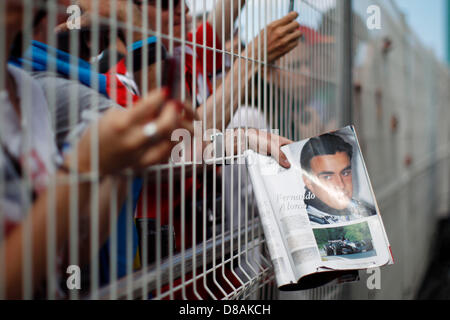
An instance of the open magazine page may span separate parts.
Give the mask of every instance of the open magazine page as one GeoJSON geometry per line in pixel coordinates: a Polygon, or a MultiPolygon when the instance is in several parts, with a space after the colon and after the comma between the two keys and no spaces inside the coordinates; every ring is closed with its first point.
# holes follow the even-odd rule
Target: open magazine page
{"type": "MultiPolygon", "coordinates": [[[[258,207],[261,207],[260,202],[264,202],[266,206],[271,206],[271,211],[264,209],[265,214],[270,214],[262,222],[265,228],[278,230],[277,245],[284,247],[288,254],[290,263],[298,281],[305,276],[326,271],[355,270],[381,266],[392,262],[389,244],[360,151],[356,136],[352,127],[346,127],[336,132],[297,142],[282,148],[291,165],[291,169],[284,169],[272,158],[248,151],[249,172],[254,188],[259,191],[257,195],[258,207]]],[[[313,282],[320,283],[319,278],[315,277],[313,282]]],[[[337,276],[347,277],[350,273],[337,276]]],[[[280,286],[285,283],[277,282],[280,286]]]]}
{"type": "Polygon", "coordinates": [[[291,164],[292,181],[296,181],[304,200],[304,207],[296,213],[307,218],[310,223],[319,255],[317,262],[320,266],[319,270],[334,269],[344,270],[361,269],[385,265],[392,262],[389,244],[370,183],[353,127],[347,127],[338,131],[298,142],[282,148],[291,164]]]}
{"type": "MultiPolygon", "coordinates": [[[[293,271],[291,260],[284,247],[283,238],[280,233],[271,202],[267,195],[267,192],[263,178],[260,174],[261,170],[264,166],[260,166],[260,157],[252,151],[247,151],[246,160],[258,206],[258,209],[266,240],[268,248],[275,271],[276,280],[279,286],[297,282],[298,277],[293,271]]],[[[268,159],[262,159],[263,163],[268,159]]]]}
{"type": "MultiPolygon", "coordinates": [[[[246,155],[250,175],[258,203],[258,207],[261,216],[261,208],[260,201],[265,204],[262,210],[269,216],[262,218],[263,227],[271,230],[270,239],[266,236],[268,243],[275,243],[282,249],[278,250],[277,255],[282,253],[287,256],[286,261],[290,261],[290,267],[295,274],[296,282],[303,276],[317,271],[318,263],[320,260],[315,238],[310,225],[307,215],[299,215],[298,212],[304,205],[303,198],[298,187],[295,183],[287,182],[293,177],[289,170],[280,167],[276,161],[270,157],[260,155],[250,150],[246,155]],[[266,207],[270,206],[270,212],[266,207]],[[264,188],[263,192],[258,191],[264,188]]],[[[278,283],[279,287],[288,283],[279,281],[278,283]]]]}

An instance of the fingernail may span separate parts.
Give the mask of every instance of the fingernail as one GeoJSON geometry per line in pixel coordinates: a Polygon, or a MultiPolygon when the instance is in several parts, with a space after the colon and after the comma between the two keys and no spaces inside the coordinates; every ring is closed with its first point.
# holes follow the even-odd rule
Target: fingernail
{"type": "Polygon", "coordinates": [[[179,113],[183,112],[184,108],[184,106],[180,101],[176,101],[176,104],[177,110],[179,113]]]}
{"type": "Polygon", "coordinates": [[[170,93],[170,88],[168,87],[162,87],[162,93],[165,99],[167,99],[170,97],[171,91],[170,93]]]}
{"type": "Polygon", "coordinates": [[[179,102],[181,101],[175,100],[171,100],[170,103],[174,105],[177,112],[180,113],[184,111],[184,107],[183,103],[179,102]]]}
{"type": "Polygon", "coordinates": [[[281,152],[280,158],[281,162],[287,167],[290,167],[290,164],[286,156],[282,153],[281,152]]]}

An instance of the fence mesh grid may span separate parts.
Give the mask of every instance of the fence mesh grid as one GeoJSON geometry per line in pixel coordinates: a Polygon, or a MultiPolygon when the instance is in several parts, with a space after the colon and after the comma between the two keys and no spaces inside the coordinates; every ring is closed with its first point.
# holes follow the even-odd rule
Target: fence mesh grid
{"type": "MultiPolygon", "coordinates": [[[[327,286],[290,295],[278,292],[243,155],[250,130],[271,131],[294,141],[337,129],[352,117],[359,133],[376,194],[386,212],[388,236],[408,220],[406,209],[394,217],[390,194],[403,192],[403,188],[423,178],[428,182],[428,195],[436,198],[436,207],[421,207],[418,220],[423,221],[427,212],[445,211],[449,204],[448,142],[450,137],[447,127],[449,73],[415,39],[392,3],[379,1],[384,19],[382,32],[369,33],[365,25],[367,2],[353,3],[352,65],[341,64],[346,47],[342,35],[349,21],[344,21],[345,1],[314,0],[144,0],[140,1],[102,0],[82,1],[56,0],[38,1],[0,1],[1,21],[9,25],[9,17],[19,10],[22,17],[19,35],[10,43],[7,27],[0,29],[0,59],[3,63],[0,78],[2,104],[12,99],[7,87],[10,81],[18,82],[18,117],[2,110],[0,129],[0,202],[0,297],[19,296],[26,299],[274,299],[282,298],[336,299],[369,295],[363,285],[327,286]],[[175,99],[187,102],[197,116],[191,152],[182,152],[182,162],[161,159],[141,170],[128,169],[105,176],[102,160],[109,145],[102,144],[106,120],[112,111],[131,112],[150,100],[158,88],[168,88],[175,99]],[[344,71],[354,73],[353,108],[342,105],[342,93],[350,84],[343,81],[344,71]],[[239,138],[219,141],[214,133],[232,130],[239,138]],[[81,173],[83,164],[73,160],[83,156],[88,151],[89,172],[81,173]],[[402,166],[406,158],[413,159],[414,172],[402,166]],[[216,152],[212,158],[203,159],[209,144],[216,152]],[[91,136],[87,147],[78,142],[87,135],[91,136]],[[9,158],[16,159],[12,173],[8,170],[9,158]],[[29,78],[18,75],[17,66],[26,71],[29,78]],[[64,155],[69,155],[68,168],[61,164],[64,155]],[[398,127],[400,131],[394,140],[389,134],[398,127]],[[14,272],[8,265],[22,267],[14,272]],[[227,147],[238,150],[229,155],[227,147]],[[445,175],[437,176],[438,167],[445,175]]],[[[154,143],[156,127],[148,126],[148,159],[157,158],[167,145],[154,143]]],[[[393,235],[393,247],[404,248],[409,240],[393,235]]],[[[401,198],[409,209],[418,200],[406,192],[401,198]]],[[[404,283],[421,273],[415,269],[402,274],[404,283]]],[[[128,155],[119,154],[110,163],[131,161],[128,155]]],[[[416,261],[413,253],[404,250],[405,260],[416,261]]],[[[387,278],[398,276],[402,264],[387,278]]],[[[404,297],[413,285],[398,293],[404,297]]],[[[419,229],[419,221],[410,226],[419,229]]]]}

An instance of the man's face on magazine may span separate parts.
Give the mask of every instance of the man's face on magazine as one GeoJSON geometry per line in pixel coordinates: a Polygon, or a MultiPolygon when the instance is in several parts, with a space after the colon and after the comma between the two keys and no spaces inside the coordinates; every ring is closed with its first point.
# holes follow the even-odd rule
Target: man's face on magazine
{"type": "Polygon", "coordinates": [[[346,152],[338,152],[333,155],[323,155],[313,157],[310,162],[311,170],[311,174],[309,177],[305,177],[305,182],[307,186],[319,199],[330,207],[339,210],[345,209],[349,204],[351,200],[353,192],[352,175],[351,160],[346,152]]]}

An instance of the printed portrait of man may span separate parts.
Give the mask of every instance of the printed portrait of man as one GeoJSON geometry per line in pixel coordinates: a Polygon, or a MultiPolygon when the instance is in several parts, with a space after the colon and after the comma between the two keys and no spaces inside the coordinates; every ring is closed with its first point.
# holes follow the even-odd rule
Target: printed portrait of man
{"type": "Polygon", "coordinates": [[[310,220],[312,224],[330,224],[351,221],[376,214],[375,208],[367,203],[354,197],[352,158],[354,154],[352,145],[339,136],[334,134],[325,134],[318,137],[311,138],[304,146],[301,152],[300,158],[303,180],[306,187],[305,198],[306,209],[310,220]]]}

